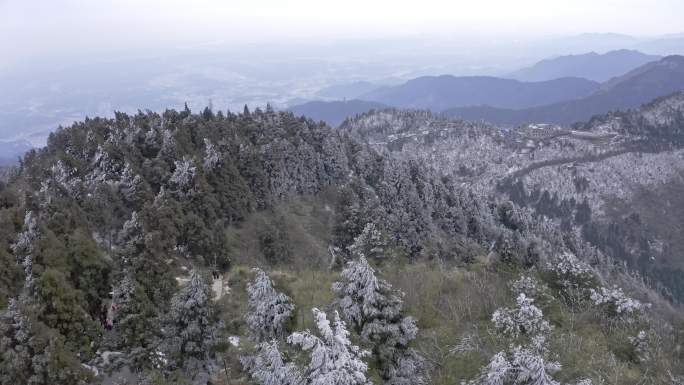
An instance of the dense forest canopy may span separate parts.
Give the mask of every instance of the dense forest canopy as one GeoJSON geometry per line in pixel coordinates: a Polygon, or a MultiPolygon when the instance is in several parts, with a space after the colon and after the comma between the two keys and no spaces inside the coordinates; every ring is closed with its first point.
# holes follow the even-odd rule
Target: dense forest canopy
{"type": "MultiPolygon", "coordinates": [[[[0,304],[1,308],[0,384],[243,384],[453,384],[660,383],[682,381],[682,312],[611,255],[612,249],[591,243],[561,220],[526,202],[464,183],[462,178],[480,178],[471,161],[453,173],[422,156],[401,156],[401,150],[413,147],[411,128],[430,114],[408,111],[369,115],[335,130],[324,124],[268,108],[239,113],[206,110],[194,115],[187,107],[182,111],[119,113],[112,119],[94,118],[58,130],[49,136],[47,147],[29,152],[6,182],[0,182],[0,304]],[[400,145],[378,141],[388,135],[405,138],[400,145]],[[388,115],[401,124],[384,122],[388,115]]],[[[645,138],[660,151],[665,140],[670,148],[681,147],[681,115],[666,126],[624,115],[624,134],[645,138]]],[[[453,138],[490,141],[504,145],[508,139],[493,127],[445,121],[453,138]]],[[[428,134],[427,145],[439,143],[444,136],[428,134]]],[[[480,182],[500,187],[493,178],[480,182]]]]}

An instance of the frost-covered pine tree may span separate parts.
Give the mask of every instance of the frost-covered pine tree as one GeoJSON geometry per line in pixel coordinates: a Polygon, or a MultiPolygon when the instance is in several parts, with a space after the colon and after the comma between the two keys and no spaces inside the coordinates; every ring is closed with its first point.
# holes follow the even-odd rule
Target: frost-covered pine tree
{"type": "Polygon", "coordinates": [[[33,256],[35,244],[40,237],[40,233],[36,218],[32,211],[27,211],[24,220],[24,231],[18,234],[17,242],[11,245],[11,248],[15,255],[17,263],[23,267],[25,275],[25,289],[28,294],[34,289],[33,262],[33,256]]]}
{"type": "Polygon", "coordinates": [[[308,331],[294,333],[288,337],[288,343],[302,347],[304,351],[310,351],[310,361],[305,370],[303,383],[309,385],[362,385],[371,384],[366,377],[367,365],[362,359],[370,353],[351,344],[346,326],[336,311],[332,327],[325,313],[317,309],[312,309],[320,337],[308,331]]]}
{"type": "Polygon", "coordinates": [[[429,383],[429,370],[428,365],[424,357],[416,350],[412,348],[404,349],[386,349],[387,354],[381,357],[388,357],[382,361],[385,363],[381,365],[381,377],[384,385],[424,385],[429,383]]]}
{"type": "Polygon", "coordinates": [[[188,284],[182,288],[172,297],[169,312],[165,319],[163,330],[164,341],[163,345],[171,367],[191,371],[199,370],[212,356],[213,350],[218,342],[220,324],[215,321],[210,301],[209,289],[199,273],[193,270],[188,284]]]}
{"type": "MultiPolygon", "coordinates": [[[[503,308],[495,311],[492,320],[498,332],[509,338],[529,337],[525,345],[511,345],[508,353],[500,352],[494,355],[487,366],[483,368],[478,376],[468,384],[472,385],[560,385],[560,383],[551,376],[562,368],[560,363],[554,361],[549,358],[551,354],[546,345],[546,336],[551,329],[549,323],[543,319],[542,311],[532,304],[532,300],[521,292],[517,298],[518,305],[515,309],[503,308]]],[[[591,385],[591,380],[580,380],[577,385],[591,385]]],[[[520,281],[516,281],[520,286],[520,281]]]]}
{"type": "Polygon", "coordinates": [[[592,286],[595,279],[594,270],[586,263],[579,259],[573,254],[568,252],[564,252],[556,257],[547,264],[547,271],[554,275],[554,280],[563,288],[565,292],[572,291],[584,292],[584,289],[592,286]]]}
{"type": "Polygon", "coordinates": [[[138,213],[134,211],[131,215],[131,218],[125,222],[120,232],[119,232],[117,241],[118,247],[117,253],[120,257],[119,262],[122,267],[126,267],[132,264],[134,259],[141,253],[144,247],[144,230],[142,221],[138,213]]]}
{"type": "Polygon", "coordinates": [[[386,246],[387,246],[382,234],[374,223],[370,222],[365,225],[365,226],[361,233],[355,238],[353,243],[347,248],[353,257],[363,256],[368,258],[379,259],[383,259],[386,246]]]}
{"type": "Polygon", "coordinates": [[[31,326],[31,322],[27,316],[20,310],[18,300],[11,299],[6,310],[2,312],[0,319],[0,369],[0,383],[7,384],[17,381],[21,382],[25,378],[30,378],[34,370],[32,366],[32,356],[34,352],[31,351],[29,342],[32,336],[31,326]]]}
{"type": "Polygon", "coordinates": [[[135,175],[129,163],[126,163],[119,182],[119,189],[122,195],[127,202],[135,203],[141,200],[144,189],[144,182],[140,175],[135,175]]]}
{"type": "MultiPolygon", "coordinates": [[[[404,318],[401,314],[402,302],[401,298],[393,292],[389,283],[376,277],[374,269],[369,265],[365,257],[361,257],[356,261],[351,261],[342,272],[343,281],[333,283],[333,290],[338,297],[337,303],[340,307],[343,315],[363,337],[370,340],[375,336],[370,332],[379,331],[377,327],[366,327],[373,323],[385,323],[390,320],[398,320],[404,318]]],[[[410,340],[416,331],[415,326],[408,331],[406,338],[410,340]]]]}
{"type": "Polygon", "coordinates": [[[182,191],[187,191],[191,186],[196,174],[197,170],[192,160],[188,158],[185,158],[181,161],[175,161],[175,168],[170,178],[170,182],[177,190],[182,191]]]}
{"type": "Polygon", "coordinates": [[[540,336],[535,336],[529,346],[519,346],[513,347],[509,359],[504,352],[500,352],[494,355],[487,366],[483,368],[478,377],[469,383],[472,385],[560,385],[560,383],[553,378],[552,374],[557,372],[561,369],[561,365],[557,362],[552,361],[548,359],[548,352],[544,345],[545,343],[544,337],[540,336]]]}
{"type": "Polygon", "coordinates": [[[252,338],[258,341],[267,341],[273,339],[278,339],[284,337],[284,330],[285,322],[292,317],[294,306],[288,296],[275,290],[273,283],[266,273],[260,269],[254,269],[256,276],[254,281],[248,285],[247,289],[249,298],[248,303],[249,310],[245,317],[252,338]]]}
{"type": "Polygon", "coordinates": [[[33,253],[34,244],[38,239],[40,235],[36,217],[30,209],[25,215],[24,220],[24,230],[18,235],[17,242],[12,245],[11,248],[17,259],[17,263],[23,263],[25,258],[33,253]]]}
{"type": "Polygon", "coordinates": [[[220,155],[217,149],[209,139],[205,138],[204,140],[205,148],[205,159],[204,157],[203,167],[205,171],[209,171],[213,170],[220,161],[220,155]]]}
{"type": "Polygon", "coordinates": [[[71,195],[75,195],[77,187],[80,182],[81,181],[74,177],[75,171],[65,164],[63,161],[60,160],[50,168],[52,176],[52,180],[55,186],[58,186],[66,192],[71,195]]]}
{"type": "MultiPolygon", "coordinates": [[[[101,145],[99,145],[93,157],[91,168],[93,169],[85,176],[85,183],[94,188],[97,184],[117,179],[119,166],[112,158],[107,150],[101,145]]],[[[108,139],[109,142],[115,142],[118,140],[116,134],[114,132],[108,139]]]]}
{"type": "Polygon", "coordinates": [[[241,358],[241,361],[246,371],[250,373],[251,378],[259,385],[301,385],[303,380],[301,372],[298,366],[293,363],[286,363],[283,356],[278,347],[277,341],[273,341],[260,343],[256,348],[256,353],[251,356],[241,358]]]}
{"type": "Polygon", "coordinates": [[[621,288],[615,286],[612,288],[600,287],[599,290],[590,289],[590,297],[596,306],[602,307],[605,313],[611,317],[621,317],[628,320],[642,312],[650,306],[649,304],[645,304],[638,300],[632,298],[626,295],[621,288]]]}
{"type": "Polygon", "coordinates": [[[533,298],[536,300],[547,300],[553,297],[549,293],[549,289],[547,285],[533,277],[528,275],[522,275],[521,277],[511,283],[510,286],[511,290],[517,295],[524,294],[528,297],[533,298]]]}
{"type": "Polygon", "coordinates": [[[544,385],[559,385],[561,384],[550,376],[561,369],[561,365],[557,362],[553,361],[547,359],[548,354],[543,336],[537,336],[532,339],[532,343],[527,347],[518,346],[513,349],[512,356],[512,365],[515,370],[515,384],[544,385]]]}
{"type": "Polygon", "coordinates": [[[513,338],[517,338],[523,336],[532,336],[547,333],[551,330],[551,326],[543,317],[543,312],[533,304],[534,300],[521,293],[516,300],[518,306],[512,309],[508,308],[499,308],[493,313],[492,320],[497,331],[503,335],[513,338]]]}
{"type": "Polygon", "coordinates": [[[505,352],[500,352],[492,356],[488,365],[482,369],[477,378],[469,382],[470,385],[502,385],[509,384],[513,377],[513,369],[512,365],[507,358],[505,352]]]}
{"type": "Polygon", "coordinates": [[[375,272],[363,256],[356,261],[351,261],[341,274],[344,280],[333,284],[333,290],[338,297],[337,303],[340,307],[343,315],[364,340],[372,345],[374,355],[378,361],[383,382],[387,384],[427,384],[427,368],[425,360],[414,350],[409,347],[410,342],[416,337],[418,329],[414,318],[402,315],[402,304],[401,293],[395,293],[389,283],[376,277],[375,272]]]}
{"type": "Polygon", "coordinates": [[[112,296],[112,306],[107,314],[108,322],[112,322],[113,331],[117,337],[116,341],[118,350],[126,353],[127,363],[133,367],[144,366],[149,363],[151,355],[155,352],[155,341],[159,338],[158,319],[152,302],[142,287],[135,279],[133,274],[125,273],[113,289],[112,296]]]}

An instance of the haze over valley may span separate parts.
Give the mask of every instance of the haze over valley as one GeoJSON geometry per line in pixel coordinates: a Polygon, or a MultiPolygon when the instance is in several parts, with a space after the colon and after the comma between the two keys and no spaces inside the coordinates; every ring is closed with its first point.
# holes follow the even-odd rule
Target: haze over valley
{"type": "MultiPolygon", "coordinates": [[[[446,41],[443,36],[425,35],[408,37],[402,40],[384,39],[300,42],[247,44],[235,46],[227,43],[198,44],[167,48],[157,48],[84,57],[82,53],[47,56],[29,64],[0,69],[0,87],[6,91],[0,94],[0,141],[27,140],[37,146],[44,144],[48,133],[60,125],[66,125],[89,116],[113,116],[114,111],[134,112],[139,109],[157,111],[172,107],[178,108],[187,103],[191,108],[200,109],[210,104],[216,109],[240,110],[245,105],[252,107],[270,105],[280,109],[296,108],[310,101],[341,101],[348,99],[379,102],[389,106],[431,108],[436,112],[454,108],[484,105],[497,108],[528,107],[584,96],[592,89],[590,82],[602,82],[658,59],[660,55],[684,53],[684,38],[642,38],[605,34],[588,34],[556,38],[538,38],[525,41],[466,40],[458,35],[446,41]],[[446,81],[451,77],[477,76],[494,77],[491,81],[514,79],[524,82],[518,85],[523,88],[529,82],[549,81],[566,82],[537,92],[537,103],[518,104],[500,103],[480,97],[467,98],[473,90],[453,83],[433,81],[433,87],[449,88],[465,93],[460,99],[446,98],[442,95],[432,95],[440,98],[439,104],[424,102],[426,95],[408,89],[402,100],[388,100],[379,95],[389,87],[425,82],[424,76],[440,77],[446,81]],[[575,78],[576,88],[585,78],[583,93],[557,94],[567,89],[571,80],[561,78],[575,78]],[[671,49],[660,48],[663,40],[670,41],[671,49]],[[642,48],[644,53],[624,49],[642,48]]],[[[481,93],[499,86],[482,84],[481,93]]],[[[361,106],[356,112],[366,111],[361,106]]]]}
{"type": "Polygon", "coordinates": [[[0,385],[684,385],[684,37],[681,20],[684,3],[678,0],[481,0],[476,2],[391,0],[330,2],[315,0],[229,2],[216,0],[0,0],[0,257],[0,385]]]}

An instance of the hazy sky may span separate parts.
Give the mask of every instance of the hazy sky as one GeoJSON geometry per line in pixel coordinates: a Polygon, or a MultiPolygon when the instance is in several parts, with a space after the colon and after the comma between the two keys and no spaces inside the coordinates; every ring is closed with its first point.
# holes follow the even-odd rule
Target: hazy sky
{"type": "Polygon", "coordinates": [[[306,40],[347,37],[390,37],[414,34],[465,35],[535,36],[570,34],[589,32],[613,32],[637,35],[650,35],[683,32],[681,18],[684,13],[684,0],[678,0],[437,0],[238,0],[0,0],[0,47],[6,60],[52,52],[70,52],[75,50],[114,49],[135,46],[243,41],[306,40]]]}

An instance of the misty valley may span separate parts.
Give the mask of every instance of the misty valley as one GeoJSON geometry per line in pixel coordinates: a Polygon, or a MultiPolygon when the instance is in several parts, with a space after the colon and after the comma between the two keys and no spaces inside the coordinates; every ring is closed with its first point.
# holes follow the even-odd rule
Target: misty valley
{"type": "MultiPolygon", "coordinates": [[[[388,37],[342,36],[313,4],[238,6],[203,0],[196,5],[147,1],[118,7],[64,0],[68,15],[46,7],[67,32],[72,15],[90,15],[103,29],[90,25],[93,36],[112,39],[112,48],[98,43],[73,54],[40,53],[8,45],[15,60],[0,64],[0,385],[615,385],[684,384],[684,35],[677,33],[585,33],[548,36],[536,30],[550,17],[591,11],[584,0],[563,10],[525,0],[518,9],[497,0],[501,18],[470,4],[456,20],[496,23],[509,18],[538,20],[531,37],[500,36],[452,37],[448,32],[388,37]],[[157,36],[134,23],[159,27],[161,18],[145,12],[151,5],[191,37],[209,27],[237,22],[241,43],[185,41],[116,50],[110,30],[157,36]],[[282,41],[250,43],[250,30],[240,20],[283,34],[282,41]],[[328,41],[286,34],[304,27],[334,34],[328,41]]],[[[1,6],[0,31],[20,31],[37,40],[42,12],[13,0],[1,6]]],[[[443,22],[434,10],[367,4],[374,27],[397,28],[391,20],[443,22]]],[[[656,0],[643,9],[669,29],[669,2],[656,0]]],[[[634,25],[628,10],[614,16],[623,25],[634,25]]],[[[353,27],[366,19],[339,11],[353,27]]]]}

